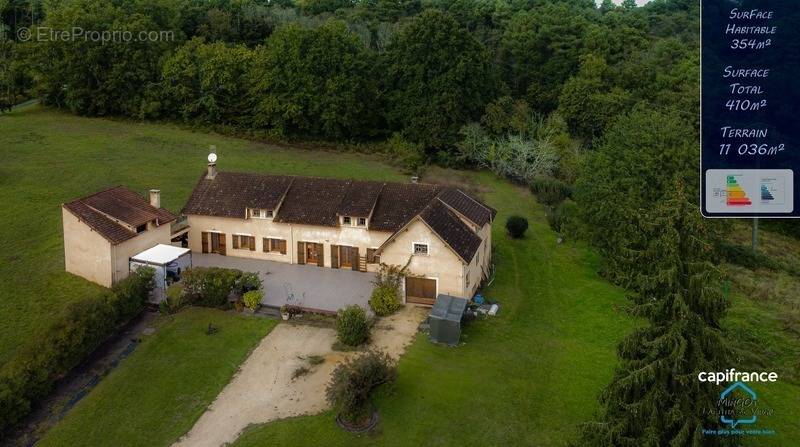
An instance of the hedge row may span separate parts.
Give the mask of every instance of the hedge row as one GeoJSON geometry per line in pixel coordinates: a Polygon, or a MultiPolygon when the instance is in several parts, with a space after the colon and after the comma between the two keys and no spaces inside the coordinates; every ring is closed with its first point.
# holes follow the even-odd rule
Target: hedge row
{"type": "Polygon", "coordinates": [[[42,333],[30,340],[0,371],[0,434],[28,415],[36,402],[47,396],[55,382],[67,374],[120,328],[143,310],[153,286],[154,269],[141,267],[107,292],[71,303],[65,308],[62,318],[42,333]]]}

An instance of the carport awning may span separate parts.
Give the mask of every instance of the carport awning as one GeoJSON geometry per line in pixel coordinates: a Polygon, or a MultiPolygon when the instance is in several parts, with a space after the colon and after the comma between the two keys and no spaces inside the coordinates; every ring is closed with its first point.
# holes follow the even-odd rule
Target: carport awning
{"type": "Polygon", "coordinates": [[[165,265],[173,261],[190,252],[189,248],[176,247],[171,245],[159,244],[130,258],[133,261],[149,264],[158,265],[165,265]]]}

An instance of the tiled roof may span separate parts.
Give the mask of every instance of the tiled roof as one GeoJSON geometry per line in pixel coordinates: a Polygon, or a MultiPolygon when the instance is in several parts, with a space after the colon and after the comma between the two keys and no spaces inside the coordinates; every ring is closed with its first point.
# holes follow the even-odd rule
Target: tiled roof
{"type": "Polygon", "coordinates": [[[481,240],[479,236],[474,232],[457,216],[445,205],[438,200],[433,202],[420,213],[420,218],[450,246],[465,262],[469,263],[480,246],[481,240]]]}
{"type": "Polygon", "coordinates": [[[460,190],[456,189],[448,188],[439,195],[439,199],[446,204],[480,227],[493,220],[496,214],[496,210],[478,201],[460,190]]]}
{"type": "Polygon", "coordinates": [[[331,179],[303,177],[295,177],[275,218],[275,222],[329,226],[338,226],[338,217],[337,213],[348,188],[348,182],[339,180],[331,179]]]}
{"type": "Polygon", "coordinates": [[[461,191],[437,185],[414,183],[397,183],[290,176],[279,176],[226,172],[218,172],[213,180],[206,179],[203,173],[182,213],[189,214],[246,218],[245,208],[275,209],[280,204],[274,218],[275,222],[327,226],[338,226],[339,216],[370,217],[369,230],[395,233],[417,216],[421,216],[432,229],[467,261],[471,260],[480,243],[480,239],[448,206],[480,226],[490,221],[496,212],[461,191]]]}
{"type": "Polygon", "coordinates": [[[440,186],[425,184],[415,184],[387,183],[381,193],[370,221],[370,229],[381,231],[394,232],[398,230],[424,209],[436,196],[441,190],[440,186]]]}
{"type": "Polygon", "coordinates": [[[338,214],[342,216],[365,217],[369,217],[375,206],[379,196],[385,184],[380,182],[356,181],[349,181],[345,194],[338,210],[338,214]]]}
{"type": "Polygon", "coordinates": [[[218,172],[213,180],[207,179],[204,173],[199,180],[182,212],[186,214],[207,215],[230,217],[246,218],[246,208],[255,208],[271,210],[275,210],[291,184],[293,177],[285,176],[267,176],[255,174],[231,172],[218,172]]]}
{"type": "Polygon", "coordinates": [[[118,186],[63,204],[66,208],[82,221],[112,243],[117,244],[136,236],[136,233],[123,224],[135,227],[152,221],[160,225],[173,221],[176,217],[168,211],[162,208],[155,208],[140,195],[122,186],[118,186]]]}

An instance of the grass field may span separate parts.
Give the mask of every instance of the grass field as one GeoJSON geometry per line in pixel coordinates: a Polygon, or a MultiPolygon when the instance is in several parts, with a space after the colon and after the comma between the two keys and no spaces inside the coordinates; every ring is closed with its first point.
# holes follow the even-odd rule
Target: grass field
{"type": "Polygon", "coordinates": [[[378,179],[405,180],[396,170],[362,155],[286,149],[211,134],[197,133],[175,127],[80,118],[32,106],[0,116],[0,147],[4,150],[0,165],[0,259],[0,364],[4,363],[21,343],[53,321],[64,304],[83,296],[96,293],[99,287],[64,271],[63,249],[60,205],[64,202],[119,183],[144,193],[151,188],[161,188],[163,206],[175,212],[180,210],[205,167],[209,144],[216,144],[220,158],[219,169],[378,179]]]}
{"type": "Polygon", "coordinates": [[[211,309],[191,308],[172,316],[160,317],[156,334],[146,337],[141,345],[79,403],[36,445],[43,446],[167,446],[188,430],[227,383],[249,352],[277,322],[270,320],[243,316],[211,309]],[[219,331],[213,335],[206,335],[208,323],[213,323],[219,331]]]}
{"type": "MultiPolygon", "coordinates": [[[[625,293],[596,276],[597,258],[580,242],[557,243],[545,220],[543,210],[528,192],[488,174],[430,169],[422,179],[453,181],[467,185],[500,211],[493,237],[498,276],[486,294],[502,303],[499,317],[469,326],[464,335],[465,344],[455,349],[435,346],[419,336],[399,364],[399,380],[393,390],[383,392],[377,401],[382,419],[379,435],[357,438],[337,430],[330,413],[282,421],[251,429],[236,445],[564,445],[576,435],[578,424],[592,417],[598,408],[597,395],[610,378],[616,361],[615,345],[635,324],[624,312],[625,293]],[[502,224],[511,213],[527,216],[531,224],[527,238],[517,241],[506,238],[502,224]]],[[[49,322],[62,304],[95,288],[84,281],[63,272],[59,203],[119,183],[143,192],[154,187],[162,189],[162,204],[178,212],[203,169],[209,144],[218,145],[219,169],[405,181],[406,176],[374,159],[358,154],[287,149],[169,126],[80,118],[34,107],[0,116],[0,147],[11,148],[0,167],[0,199],[11,205],[0,210],[0,235],[9,268],[0,270],[0,311],[8,324],[0,325],[0,361],[13,353],[15,345],[49,322]]],[[[159,438],[143,439],[148,429],[126,430],[126,426],[145,427],[158,416],[150,410],[185,415],[180,402],[158,394],[135,396],[139,391],[106,384],[119,375],[126,384],[136,358],[178,356],[188,347],[178,342],[159,344],[165,351],[149,353],[143,347],[95,390],[47,438],[49,445],[91,438],[111,429],[115,445],[168,445],[179,429],[159,430],[159,438]],[[95,417],[105,411],[117,411],[107,403],[119,400],[130,408],[119,416],[95,417]]],[[[777,409],[775,442],[799,438],[797,385],[784,382],[763,395],[777,409]]],[[[748,306],[760,312],[766,307],[738,293],[730,322],[745,321],[756,338],[781,330],[773,319],[754,320],[748,306]]],[[[175,322],[174,331],[180,332],[182,323],[175,322]]],[[[180,427],[188,430],[188,415],[180,427]]]]}

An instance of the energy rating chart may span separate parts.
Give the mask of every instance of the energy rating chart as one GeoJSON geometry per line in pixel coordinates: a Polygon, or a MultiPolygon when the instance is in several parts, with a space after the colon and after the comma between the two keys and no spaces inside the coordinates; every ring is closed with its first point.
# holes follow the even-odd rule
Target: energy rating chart
{"type": "Polygon", "coordinates": [[[753,170],[711,169],[706,171],[705,177],[706,193],[705,202],[707,211],[711,213],[730,214],[788,214],[794,211],[793,171],[788,169],[784,170],[753,170]]]}
{"type": "Polygon", "coordinates": [[[702,0],[701,147],[701,194],[702,214],[707,217],[800,217],[800,185],[794,181],[794,173],[800,171],[800,43],[800,10],[796,0],[702,0]]]}

